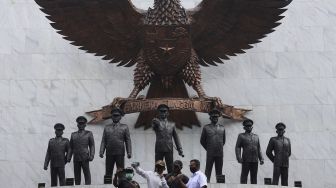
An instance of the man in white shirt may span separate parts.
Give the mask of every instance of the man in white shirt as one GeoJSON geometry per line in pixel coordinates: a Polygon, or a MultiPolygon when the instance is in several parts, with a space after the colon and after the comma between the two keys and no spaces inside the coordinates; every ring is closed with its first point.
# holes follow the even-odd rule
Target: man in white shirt
{"type": "Polygon", "coordinates": [[[165,165],[164,161],[160,160],[155,163],[155,171],[145,171],[139,167],[139,163],[132,163],[132,166],[135,170],[137,174],[138,174],[147,180],[147,184],[148,188],[169,188],[169,187],[163,175],[163,171],[165,170],[165,165]]]}
{"type": "Polygon", "coordinates": [[[192,175],[189,179],[188,183],[186,185],[182,184],[182,188],[207,188],[207,178],[204,173],[203,174],[200,170],[200,161],[196,159],[194,159],[190,161],[190,170],[193,174],[192,175]]]}

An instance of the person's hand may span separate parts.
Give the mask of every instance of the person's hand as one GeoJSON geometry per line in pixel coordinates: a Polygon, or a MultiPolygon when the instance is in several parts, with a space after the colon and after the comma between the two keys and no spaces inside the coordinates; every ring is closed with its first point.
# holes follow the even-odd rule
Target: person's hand
{"type": "Polygon", "coordinates": [[[140,164],[139,162],[134,162],[130,165],[134,168],[135,168],[141,165],[140,164]]]}
{"type": "Polygon", "coordinates": [[[44,170],[48,170],[48,167],[46,166],[44,166],[44,170]]]}
{"type": "Polygon", "coordinates": [[[180,174],[175,177],[178,179],[182,179],[183,178],[183,174],[180,174]]]}
{"type": "Polygon", "coordinates": [[[127,154],[127,158],[130,159],[131,158],[131,154],[127,154]]]}
{"type": "Polygon", "coordinates": [[[101,159],[102,158],[105,156],[102,154],[99,155],[101,159]]]}
{"type": "Polygon", "coordinates": [[[181,150],[179,150],[178,153],[181,157],[184,157],[183,151],[181,150]]]}
{"type": "Polygon", "coordinates": [[[160,125],[160,122],[158,118],[154,118],[152,121],[152,125],[153,123],[154,127],[158,127],[156,126],[160,125]]]}
{"type": "Polygon", "coordinates": [[[264,161],[262,159],[260,162],[260,165],[263,165],[264,163],[264,161]]]}
{"type": "Polygon", "coordinates": [[[92,156],[90,156],[89,159],[89,161],[93,161],[94,157],[92,156]]]}

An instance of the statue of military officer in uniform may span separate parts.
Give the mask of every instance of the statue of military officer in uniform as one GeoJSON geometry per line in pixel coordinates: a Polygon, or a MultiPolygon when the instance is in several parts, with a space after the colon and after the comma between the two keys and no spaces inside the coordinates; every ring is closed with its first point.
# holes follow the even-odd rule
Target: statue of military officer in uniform
{"type": "Polygon", "coordinates": [[[183,156],[183,153],[181,144],[178,136],[176,130],[175,123],[167,120],[169,113],[169,108],[168,106],[164,104],[160,104],[157,109],[159,114],[158,118],[154,118],[152,121],[152,127],[156,134],[155,153],[155,161],[161,160],[165,159],[167,165],[167,169],[168,173],[172,173],[173,165],[173,142],[172,140],[173,138],[177,149],[180,156],[183,156]]]}
{"type": "Polygon", "coordinates": [[[91,183],[91,177],[89,165],[89,161],[93,161],[95,152],[95,147],[93,135],[91,131],[89,131],[85,130],[87,120],[84,116],[80,116],[76,119],[78,130],[78,131],[72,133],[71,135],[70,144],[71,150],[70,154],[68,158],[68,162],[70,162],[73,153],[74,157],[73,158],[74,169],[75,183],[76,185],[80,185],[81,181],[81,169],[83,169],[84,176],[86,185],[90,185],[91,183]]]}
{"type": "Polygon", "coordinates": [[[242,163],[242,170],[240,180],[241,184],[247,184],[247,177],[250,172],[251,185],[252,184],[257,184],[258,161],[259,158],[260,162],[260,166],[264,164],[264,160],[262,154],[258,135],[252,133],[253,125],[253,121],[249,119],[243,122],[244,130],[245,128],[245,133],[243,133],[239,134],[236,144],[235,150],[236,152],[236,157],[239,163],[242,163]],[[241,156],[241,149],[243,149],[243,153],[241,156]]]}
{"type": "Polygon", "coordinates": [[[285,137],[284,135],[286,126],[285,124],[280,122],[275,127],[277,131],[275,132],[279,135],[271,138],[267,147],[266,154],[269,159],[273,162],[274,166],[272,184],[274,185],[278,185],[280,174],[281,176],[281,185],[284,186],[288,186],[288,176],[289,158],[291,154],[291,146],[290,139],[285,137]],[[273,154],[274,151],[274,156],[273,154]]]}
{"type": "Polygon", "coordinates": [[[210,182],[210,180],[213,164],[215,163],[216,176],[217,175],[222,175],[223,161],[223,147],[225,143],[226,138],[225,135],[225,130],[223,125],[218,124],[218,119],[221,115],[220,111],[216,109],[214,109],[209,112],[211,123],[204,126],[202,132],[200,140],[200,142],[203,147],[207,152],[205,174],[207,177],[207,181],[210,182]]]}
{"type": "Polygon", "coordinates": [[[49,162],[50,162],[51,184],[51,186],[57,186],[57,176],[59,180],[59,184],[62,186],[65,185],[65,165],[67,161],[67,155],[69,155],[70,150],[69,141],[67,138],[63,138],[62,135],[63,135],[63,131],[65,128],[63,124],[58,123],[54,125],[55,133],[56,137],[49,140],[48,146],[45,159],[44,166],[44,170],[47,170],[49,162]]]}
{"type": "Polygon", "coordinates": [[[113,172],[114,164],[116,163],[117,168],[125,169],[124,155],[125,157],[125,147],[126,145],[127,157],[131,159],[132,153],[131,140],[129,130],[127,125],[119,122],[124,114],[121,109],[117,108],[113,108],[111,111],[113,123],[108,125],[104,128],[100,149],[100,157],[103,158],[104,153],[106,149],[106,170],[105,175],[112,176],[113,172]]]}

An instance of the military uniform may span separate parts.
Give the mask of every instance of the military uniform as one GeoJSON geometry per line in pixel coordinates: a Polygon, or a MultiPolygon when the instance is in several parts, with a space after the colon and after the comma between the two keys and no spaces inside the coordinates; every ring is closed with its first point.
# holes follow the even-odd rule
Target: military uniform
{"type": "Polygon", "coordinates": [[[272,161],[274,165],[273,178],[272,184],[274,185],[278,185],[280,174],[281,176],[281,185],[284,186],[288,186],[288,176],[289,158],[291,154],[291,146],[290,139],[287,138],[283,136],[282,137],[276,136],[278,137],[273,137],[271,138],[267,147],[266,154],[271,161],[272,161]],[[274,156],[273,154],[272,152],[274,152],[274,156]]]}
{"type": "Polygon", "coordinates": [[[219,124],[213,125],[215,124],[207,124],[209,125],[205,125],[202,131],[200,142],[203,147],[207,152],[205,175],[207,176],[207,180],[210,181],[211,173],[213,165],[215,162],[216,175],[222,175],[223,161],[223,148],[226,139],[224,126],[219,124]]]}
{"type": "Polygon", "coordinates": [[[258,159],[263,162],[263,158],[260,146],[259,138],[258,135],[251,133],[240,133],[238,137],[235,149],[236,150],[236,154],[237,160],[242,162],[242,167],[241,180],[240,180],[242,184],[246,184],[247,182],[247,177],[249,172],[250,172],[251,182],[251,184],[257,184],[258,161],[258,159]],[[241,148],[243,149],[243,153],[241,157],[241,148]]]}
{"type": "Polygon", "coordinates": [[[90,172],[89,163],[90,159],[93,159],[95,151],[95,147],[93,135],[91,131],[84,130],[82,131],[78,131],[71,134],[70,144],[71,150],[69,157],[71,159],[72,154],[74,155],[73,158],[74,167],[75,183],[76,185],[80,185],[81,179],[81,169],[82,167],[83,171],[85,179],[85,184],[87,185],[91,184],[91,176],[90,172]]]}
{"type": "Polygon", "coordinates": [[[155,161],[161,160],[165,159],[167,165],[167,169],[168,173],[172,173],[173,163],[173,143],[172,138],[173,138],[177,149],[181,154],[182,152],[182,147],[178,136],[176,131],[175,124],[174,122],[171,122],[167,120],[159,120],[159,125],[153,124],[152,127],[156,134],[155,153],[155,161]]]}
{"type": "Polygon", "coordinates": [[[116,166],[120,168],[124,168],[125,144],[126,146],[126,150],[128,155],[131,156],[132,152],[131,141],[129,130],[127,125],[125,124],[117,123],[113,123],[111,124],[106,126],[104,129],[103,135],[100,148],[100,155],[103,155],[106,149],[106,175],[112,175],[113,171],[114,164],[116,163],[116,166]]]}
{"type": "Polygon", "coordinates": [[[44,165],[45,169],[48,167],[49,161],[50,163],[51,182],[51,186],[57,186],[57,176],[59,179],[59,183],[61,186],[65,185],[65,166],[67,158],[67,154],[68,155],[70,151],[69,140],[66,138],[61,137],[59,138],[52,138],[49,140],[48,147],[45,159],[44,165]]]}

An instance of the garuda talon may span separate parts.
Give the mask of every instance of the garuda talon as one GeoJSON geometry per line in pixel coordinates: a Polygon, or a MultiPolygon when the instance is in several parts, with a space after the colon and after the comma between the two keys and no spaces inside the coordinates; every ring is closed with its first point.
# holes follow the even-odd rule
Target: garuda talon
{"type": "Polygon", "coordinates": [[[136,98],[141,90],[150,85],[146,98],[165,97],[189,97],[184,84],[191,86],[197,93],[199,98],[204,99],[208,98],[201,85],[201,77],[200,66],[216,66],[226,60],[252,47],[251,45],[258,42],[280,24],[278,21],[283,18],[282,13],[287,9],[283,9],[293,0],[204,0],[192,10],[184,9],[181,5],[179,0],[154,0],[154,6],[146,11],[136,8],[130,0],[34,0],[41,6],[41,10],[48,15],[47,18],[52,21],[51,25],[67,40],[72,41],[72,44],[86,51],[118,65],[128,67],[135,66],[134,75],[134,87],[128,98],[136,98]]]}

